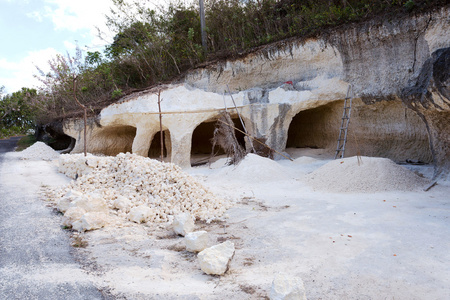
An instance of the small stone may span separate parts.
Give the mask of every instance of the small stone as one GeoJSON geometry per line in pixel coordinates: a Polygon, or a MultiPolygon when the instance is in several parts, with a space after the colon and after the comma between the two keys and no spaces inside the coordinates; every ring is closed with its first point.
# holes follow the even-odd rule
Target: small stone
{"type": "Polygon", "coordinates": [[[208,233],[205,231],[197,231],[195,232],[191,232],[187,234],[186,234],[185,238],[186,250],[192,252],[199,252],[207,248],[208,247],[209,239],[208,233]]]}
{"type": "Polygon", "coordinates": [[[72,227],[75,230],[80,232],[85,231],[98,229],[103,227],[107,224],[108,220],[108,216],[104,213],[100,212],[88,212],[83,215],[78,221],[73,222],[72,227]]]}
{"type": "Polygon", "coordinates": [[[176,234],[184,236],[188,233],[193,231],[195,227],[194,221],[189,213],[182,213],[177,215],[176,215],[172,224],[173,229],[176,234]]]}
{"type": "Polygon", "coordinates": [[[288,276],[287,274],[280,273],[275,276],[272,285],[270,295],[270,300],[306,300],[306,294],[303,282],[301,278],[288,276]]]}
{"type": "Polygon", "coordinates": [[[140,205],[131,209],[129,214],[128,215],[128,219],[133,222],[137,223],[141,223],[146,222],[153,216],[155,215],[154,211],[150,208],[149,207],[144,205],[140,205]]]}
{"type": "Polygon", "coordinates": [[[213,246],[209,248],[205,249],[198,254],[198,259],[200,264],[201,270],[207,274],[214,275],[222,275],[228,270],[229,264],[235,252],[235,248],[234,243],[227,241],[226,242],[213,246]]]}

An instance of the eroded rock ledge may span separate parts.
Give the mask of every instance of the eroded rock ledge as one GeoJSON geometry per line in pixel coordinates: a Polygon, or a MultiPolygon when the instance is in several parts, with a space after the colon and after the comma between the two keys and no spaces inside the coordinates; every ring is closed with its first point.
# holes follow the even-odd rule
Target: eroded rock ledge
{"type": "MultiPolygon", "coordinates": [[[[449,126],[450,112],[448,84],[449,80],[450,10],[448,6],[434,12],[399,20],[372,21],[337,31],[319,38],[278,43],[264,48],[239,59],[222,62],[192,71],[180,82],[127,96],[118,102],[103,109],[97,119],[90,121],[87,144],[89,152],[98,152],[111,155],[128,151],[145,156],[154,156],[152,143],[159,139],[158,91],[161,91],[165,153],[172,161],[183,167],[190,166],[191,153],[211,153],[209,140],[212,136],[212,126],[222,110],[227,109],[236,117],[236,110],[227,89],[229,89],[251,135],[265,140],[268,145],[281,152],[287,147],[319,147],[328,149],[331,153],[335,150],[344,97],[349,83],[353,86],[355,96],[346,155],[351,156],[357,154],[387,157],[397,161],[413,160],[436,163],[436,176],[448,173],[450,166],[449,126]]],[[[73,152],[81,152],[83,148],[82,121],[73,120],[65,123],[64,131],[78,141],[73,152]]]]}

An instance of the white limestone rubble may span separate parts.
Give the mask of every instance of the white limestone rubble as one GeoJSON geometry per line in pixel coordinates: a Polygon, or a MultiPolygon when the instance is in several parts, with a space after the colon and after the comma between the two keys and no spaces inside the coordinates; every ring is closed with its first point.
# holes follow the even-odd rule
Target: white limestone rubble
{"type": "Polygon", "coordinates": [[[200,266],[201,270],[207,274],[214,275],[223,275],[227,271],[232,258],[233,258],[235,251],[235,244],[227,240],[226,242],[213,246],[209,248],[205,249],[198,254],[198,259],[200,266]]]}
{"type": "Polygon", "coordinates": [[[173,221],[172,226],[173,229],[176,234],[184,236],[193,231],[195,227],[195,225],[191,215],[188,213],[183,213],[176,215],[173,221]]]}
{"type": "Polygon", "coordinates": [[[209,236],[207,231],[197,231],[195,232],[191,232],[185,235],[185,240],[186,250],[190,252],[199,252],[207,248],[209,243],[209,236]]]}

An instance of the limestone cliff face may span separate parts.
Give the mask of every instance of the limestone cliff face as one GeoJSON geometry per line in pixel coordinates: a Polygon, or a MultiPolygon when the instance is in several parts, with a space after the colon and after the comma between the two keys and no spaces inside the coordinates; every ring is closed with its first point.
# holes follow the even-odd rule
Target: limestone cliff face
{"type": "MultiPolygon", "coordinates": [[[[110,154],[127,149],[148,156],[153,138],[159,130],[158,97],[159,89],[163,113],[162,124],[167,151],[173,162],[189,167],[193,137],[198,144],[198,136],[208,136],[205,132],[199,133],[201,123],[215,122],[221,110],[228,109],[237,117],[236,109],[240,112],[246,128],[252,136],[266,140],[267,144],[281,152],[287,147],[319,147],[328,149],[331,154],[335,150],[344,96],[350,83],[353,87],[355,99],[350,128],[347,156],[356,154],[382,156],[401,161],[408,159],[429,162],[433,160],[437,164],[436,175],[449,171],[449,134],[448,49],[450,45],[450,8],[447,6],[437,11],[398,20],[373,21],[340,29],[317,38],[277,43],[260,49],[239,59],[226,61],[190,71],[180,82],[129,96],[102,110],[97,123],[90,127],[89,149],[110,154]]],[[[79,128],[68,121],[65,132],[79,140],[79,128]]],[[[74,151],[81,151],[83,143],[78,143],[74,151]]]]}

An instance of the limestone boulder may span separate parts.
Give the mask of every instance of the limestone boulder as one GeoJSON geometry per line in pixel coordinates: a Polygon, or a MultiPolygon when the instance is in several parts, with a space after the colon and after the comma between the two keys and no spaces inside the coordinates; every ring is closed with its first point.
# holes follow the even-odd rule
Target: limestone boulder
{"type": "Polygon", "coordinates": [[[64,213],[65,212],[71,207],[71,203],[83,197],[83,194],[80,192],[73,190],[69,190],[64,196],[57,201],[57,208],[59,211],[64,213]]]}
{"type": "Polygon", "coordinates": [[[213,246],[209,248],[205,249],[198,254],[198,259],[200,264],[201,270],[207,274],[214,275],[223,275],[227,271],[232,258],[233,258],[235,251],[235,244],[227,240],[226,242],[213,246]]]}
{"type": "Polygon", "coordinates": [[[195,225],[192,216],[188,213],[183,213],[176,215],[172,224],[172,227],[175,233],[179,235],[186,236],[186,234],[190,233],[190,232],[194,231],[195,225]]]}
{"type": "Polygon", "coordinates": [[[149,221],[155,214],[154,210],[149,207],[144,205],[140,205],[131,209],[128,215],[128,220],[129,220],[136,223],[143,223],[149,221]]]}
{"type": "Polygon", "coordinates": [[[199,252],[207,248],[208,247],[209,239],[208,233],[205,231],[197,231],[195,232],[191,232],[187,234],[186,233],[185,240],[186,250],[190,252],[199,252]]]}
{"type": "Polygon", "coordinates": [[[108,215],[102,212],[87,212],[78,220],[74,222],[73,221],[72,228],[75,230],[80,232],[98,229],[106,226],[108,222],[108,215]]]}
{"type": "Polygon", "coordinates": [[[273,281],[270,293],[270,300],[306,300],[306,294],[302,279],[298,277],[293,277],[282,273],[278,273],[275,277],[273,281]]]}
{"type": "Polygon", "coordinates": [[[72,227],[72,224],[76,221],[80,220],[81,218],[86,212],[87,211],[82,208],[76,207],[71,207],[64,212],[63,222],[63,226],[70,227],[72,227]]]}
{"type": "Polygon", "coordinates": [[[83,209],[87,211],[88,212],[99,212],[108,213],[109,210],[107,205],[106,202],[101,195],[95,193],[91,193],[89,194],[80,196],[70,203],[69,207],[78,207],[83,209]]]}

